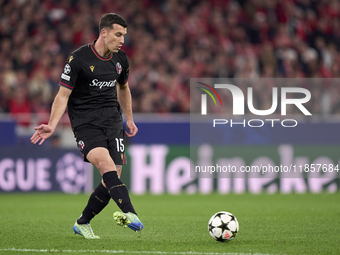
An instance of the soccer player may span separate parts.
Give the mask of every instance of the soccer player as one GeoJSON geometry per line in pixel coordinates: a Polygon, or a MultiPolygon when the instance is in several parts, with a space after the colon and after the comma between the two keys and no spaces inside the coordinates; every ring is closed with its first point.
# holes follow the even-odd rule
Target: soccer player
{"type": "Polygon", "coordinates": [[[67,106],[72,129],[78,146],[86,161],[91,163],[99,170],[103,180],[90,196],[88,203],[80,216],[75,223],[73,229],[76,234],[80,234],[87,239],[98,239],[99,237],[94,234],[90,225],[90,220],[106,206],[112,198],[122,211],[115,212],[113,216],[118,225],[129,228],[135,231],[142,231],[143,225],[136,213],[130,199],[126,186],[121,182],[120,177],[122,167],[125,163],[125,138],[135,136],[138,130],[133,120],[131,94],[128,83],[129,69],[129,64],[126,54],[121,49],[124,42],[124,37],[127,33],[127,22],[120,16],[113,13],[103,15],[99,23],[99,36],[97,40],[81,47],[70,54],[65,65],[59,84],[59,90],[54,100],[48,125],[43,124],[35,128],[36,131],[31,138],[31,143],[41,145],[46,139],[52,135],[67,106]],[[125,131],[122,120],[122,109],[127,121],[126,126],[129,132],[125,131]]]}

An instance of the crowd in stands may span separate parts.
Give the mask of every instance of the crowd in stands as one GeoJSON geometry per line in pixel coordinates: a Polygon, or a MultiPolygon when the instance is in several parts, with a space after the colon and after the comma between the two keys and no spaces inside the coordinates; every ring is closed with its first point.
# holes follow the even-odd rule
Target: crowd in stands
{"type": "MultiPolygon", "coordinates": [[[[95,0],[0,0],[0,112],[9,113],[14,116],[19,113],[26,113],[27,119],[20,122],[24,125],[30,121],[30,115],[36,113],[49,113],[53,99],[58,89],[58,83],[68,55],[80,46],[96,39],[98,35],[98,22],[104,13],[114,12],[123,16],[129,24],[128,31],[123,49],[128,55],[130,63],[130,72],[129,83],[133,97],[133,112],[138,113],[190,113],[190,78],[209,77],[252,78],[340,78],[340,0],[95,0]]],[[[319,84],[309,88],[325,100],[315,100],[310,111],[314,113],[340,113],[340,87],[319,84]]]]}

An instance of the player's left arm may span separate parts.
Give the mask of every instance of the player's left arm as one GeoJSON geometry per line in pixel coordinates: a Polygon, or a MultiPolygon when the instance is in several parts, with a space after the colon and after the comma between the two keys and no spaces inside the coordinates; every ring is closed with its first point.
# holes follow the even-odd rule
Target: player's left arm
{"type": "Polygon", "coordinates": [[[138,129],[134,122],[133,118],[132,107],[132,103],[131,92],[127,81],[124,85],[122,85],[118,83],[117,86],[117,93],[118,99],[123,111],[127,121],[126,126],[129,132],[125,132],[128,137],[134,137],[138,131],[138,129]]]}

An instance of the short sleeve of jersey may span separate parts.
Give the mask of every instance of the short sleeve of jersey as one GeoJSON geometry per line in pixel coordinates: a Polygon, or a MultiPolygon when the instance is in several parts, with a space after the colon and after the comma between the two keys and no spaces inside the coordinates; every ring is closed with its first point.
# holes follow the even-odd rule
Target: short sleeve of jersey
{"type": "MultiPolygon", "coordinates": [[[[122,69],[119,77],[117,81],[119,84],[124,85],[126,83],[127,83],[129,75],[129,62],[127,57],[125,53],[122,59],[121,67],[122,69]]],[[[118,63],[117,62],[116,68],[120,69],[119,68],[118,63]]],[[[119,71],[118,69],[117,71],[119,71]]]]}
{"type": "Polygon", "coordinates": [[[59,85],[63,86],[72,90],[75,86],[75,84],[81,70],[80,59],[78,59],[76,55],[71,54],[68,58],[64,67],[63,73],[61,74],[61,78],[59,84],[59,85]]]}

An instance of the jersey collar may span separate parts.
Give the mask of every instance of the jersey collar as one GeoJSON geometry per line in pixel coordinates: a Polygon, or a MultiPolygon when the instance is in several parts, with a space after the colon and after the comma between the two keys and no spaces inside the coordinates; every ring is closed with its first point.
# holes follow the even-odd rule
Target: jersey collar
{"type": "Polygon", "coordinates": [[[93,52],[100,60],[106,60],[104,61],[109,60],[111,59],[113,54],[112,53],[107,57],[103,57],[100,55],[99,55],[94,46],[94,45],[97,40],[94,40],[91,44],[90,46],[93,52]]]}

